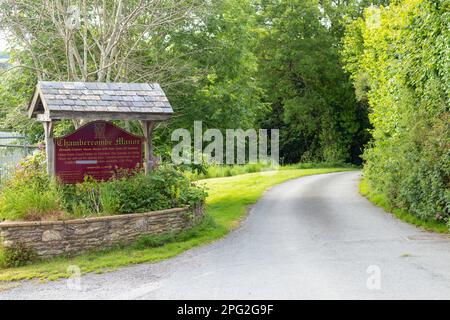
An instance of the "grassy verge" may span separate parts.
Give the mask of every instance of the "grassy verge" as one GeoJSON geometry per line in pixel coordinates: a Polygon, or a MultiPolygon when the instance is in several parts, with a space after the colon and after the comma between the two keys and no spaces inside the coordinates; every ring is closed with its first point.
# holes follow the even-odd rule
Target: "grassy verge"
{"type": "Polygon", "coordinates": [[[172,257],[184,251],[199,245],[205,244],[222,237],[238,226],[240,221],[245,215],[247,206],[255,203],[268,188],[287,180],[308,175],[350,170],[343,168],[323,168],[321,169],[297,169],[252,173],[229,177],[204,180],[198,182],[206,187],[209,194],[206,207],[208,215],[202,224],[177,236],[160,239],[144,239],[131,246],[123,247],[83,254],[72,258],[61,257],[48,261],[43,261],[22,267],[6,269],[0,269],[0,282],[35,278],[43,280],[52,280],[71,276],[68,267],[74,265],[79,267],[82,273],[95,272],[100,273],[113,270],[121,266],[146,262],[154,262],[172,257]]]}
{"type": "Polygon", "coordinates": [[[390,205],[385,195],[372,192],[366,181],[363,178],[359,185],[360,193],[363,195],[370,201],[376,205],[382,208],[387,212],[392,213],[396,217],[401,220],[414,225],[428,231],[431,231],[439,233],[450,233],[450,227],[445,223],[432,220],[424,220],[417,217],[409,213],[405,210],[400,208],[395,208],[390,205]]]}
{"type": "Polygon", "coordinates": [[[277,169],[269,163],[254,163],[256,164],[234,165],[211,165],[206,169],[206,173],[202,173],[186,172],[187,177],[188,176],[193,180],[207,179],[214,178],[223,177],[227,177],[249,173],[255,173],[265,171],[285,170],[302,169],[309,169],[332,168],[340,168],[355,169],[359,167],[350,164],[340,163],[302,163],[287,165],[282,166],[277,169]]]}

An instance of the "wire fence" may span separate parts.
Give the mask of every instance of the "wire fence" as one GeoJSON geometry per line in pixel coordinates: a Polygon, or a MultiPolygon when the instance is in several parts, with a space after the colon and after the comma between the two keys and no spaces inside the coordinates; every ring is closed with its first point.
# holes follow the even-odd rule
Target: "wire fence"
{"type": "Polygon", "coordinates": [[[0,131],[0,183],[4,181],[13,171],[16,165],[25,157],[34,153],[38,148],[29,144],[25,136],[12,132],[0,131]]]}

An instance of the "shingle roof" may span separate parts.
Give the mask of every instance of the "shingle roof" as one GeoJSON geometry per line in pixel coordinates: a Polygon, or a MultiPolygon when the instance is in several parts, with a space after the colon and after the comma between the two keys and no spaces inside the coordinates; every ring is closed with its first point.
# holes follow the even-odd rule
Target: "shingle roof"
{"type": "Polygon", "coordinates": [[[169,118],[173,111],[171,106],[165,94],[159,85],[155,83],[110,83],[88,82],[55,82],[39,81],[36,87],[35,95],[29,107],[29,113],[30,117],[40,113],[51,119],[97,117],[115,119],[159,119],[163,120],[169,118]],[[91,116],[86,114],[94,114],[91,116]]]}

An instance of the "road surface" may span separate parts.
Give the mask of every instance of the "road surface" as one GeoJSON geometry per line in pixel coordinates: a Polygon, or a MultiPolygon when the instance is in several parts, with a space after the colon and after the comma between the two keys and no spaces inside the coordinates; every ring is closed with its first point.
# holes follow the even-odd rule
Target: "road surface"
{"type": "Polygon", "coordinates": [[[359,172],[344,172],[304,177],[284,183],[273,188],[251,209],[248,217],[239,228],[220,241],[188,251],[176,257],[159,263],[130,266],[111,273],[86,275],[81,278],[80,282],[63,280],[41,284],[34,282],[24,282],[21,286],[0,292],[0,299],[200,299],[423,299],[450,298],[450,237],[425,232],[398,220],[370,203],[358,193],[359,172]]]}

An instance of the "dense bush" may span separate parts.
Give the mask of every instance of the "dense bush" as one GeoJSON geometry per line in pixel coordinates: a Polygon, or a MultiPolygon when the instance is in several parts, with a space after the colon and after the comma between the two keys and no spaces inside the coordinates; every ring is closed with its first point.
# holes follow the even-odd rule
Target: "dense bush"
{"type": "Polygon", "coordinates": [[[13,267],[17,267],[22,266],[37,259],[37,255],[35,251],[21,243],[19,243],[13,247],[3,248],[0,252],[0,268],[7,267],[5,268],[13,267]]]}
{"type": "Polygon", "coordinates": [[[73,185],[60,185],[62,197],[62,203],[65,209],[77,216],[97,214],[134,213],[165,209],[174,207],[199,204],[204,201],[206,194],[203,189],[193,185],[187,177],[170,165],[163,165],[147,176],[143,172],[124,173],[118,173],[116,177],[106,182],[99,182],[87,177],[84,183],[73,185]]]}
{"type": "Polygon", "coordinates": [[[206,195],[203,189],[192,184],[188,178],[169,164],[160,166],[150,174],[146,175],[142,172],[117,172],[115,176],[108,181],[97,181],[87,176],[84,182],[72,185],[59,183],[49,178],[45,171],[45,154],[41,152],[28,158],[17,166],[17,170],[9,181],[3,185],[0,197],[0,220],[28,220],[53,219],[99,215],[108,215],[124,213],[135,213],[203,203],[206,195]]]}
{"type": "Polygon", "coordinates": [[[384,8],[371,8],[366,10],[364,19],[359,19],[349,26],[345,40],[344,58],[347,70],[351,73],[360,99],[368,101],[372,109],[370,119],[374,127],[373,134],[374,140],[364,154],[365,163],[364,173],[369,189],[375,193],[384,194],[393,208],[403,208],[421,219],[432,219],[448,221],[450,197],[449,185],[450,169],[450,142],[449,109],[450,85],[450,53],[449,49],[450,29],[450,2],[443,0],[432,1],[414,0],[403,0],[384,8]]]}

